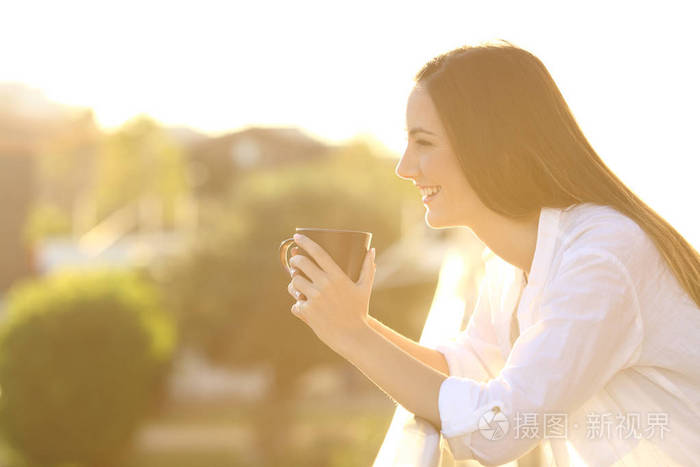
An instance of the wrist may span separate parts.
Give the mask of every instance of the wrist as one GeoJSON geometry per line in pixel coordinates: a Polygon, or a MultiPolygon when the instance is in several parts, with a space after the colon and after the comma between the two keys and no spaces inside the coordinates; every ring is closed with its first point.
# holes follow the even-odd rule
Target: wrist
{"type": "Polygon", "coordinates": [[[345,333],[338,343],[336,351],[346,358],[347,358],[354,354],[357,350],[357,349],[362,347],[366,341],[369,335],[376,332],[373,326],[371,318],[363,321],[360,325],[351,331],[345,333]]]}

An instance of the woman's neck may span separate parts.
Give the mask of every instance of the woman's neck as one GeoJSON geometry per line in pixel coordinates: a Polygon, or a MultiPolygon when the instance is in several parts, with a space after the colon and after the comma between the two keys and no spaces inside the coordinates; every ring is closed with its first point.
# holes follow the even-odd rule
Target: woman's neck
{"type": "Polygon", "coordinates": [[[481,222],[472,229],[479,238],[488,248],[505,261],[524,271],[526,282],[530,272],[537,242],[540,211],[524,220],[514,220],[488,210],[490,214],[484,217],[481,222]]]}

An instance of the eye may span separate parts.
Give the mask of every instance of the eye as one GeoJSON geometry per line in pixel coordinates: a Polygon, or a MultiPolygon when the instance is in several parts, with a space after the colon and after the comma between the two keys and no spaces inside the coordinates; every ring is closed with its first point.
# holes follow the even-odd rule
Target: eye
{"type": "Polygon", "coordinates": [[[431,144],[431,143],[425,140],[417,140],[416,143],[422,146],[430,146],[431,144]]]}

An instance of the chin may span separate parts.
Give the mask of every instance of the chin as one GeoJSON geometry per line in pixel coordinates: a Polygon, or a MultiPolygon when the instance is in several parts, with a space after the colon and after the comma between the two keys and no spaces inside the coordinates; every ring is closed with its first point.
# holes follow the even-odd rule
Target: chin
{"type": "Polygon", "coordinates": [[[453,224],[446,222],[433,214],[429,211],[425,214],[425,222],[427,226],[433,229],[441,229],[451,227],[453,224]]]}

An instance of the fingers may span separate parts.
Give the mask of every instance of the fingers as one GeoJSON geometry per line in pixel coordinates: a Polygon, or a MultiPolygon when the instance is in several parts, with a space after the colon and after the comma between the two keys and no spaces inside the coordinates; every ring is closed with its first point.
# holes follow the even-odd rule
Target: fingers
{"type": "MultiPolygon", "coordinates": [[[[300,254],[300,251],[298,247],[294,246],[290,247],[291,257],[293,257],[298,254],[300,254]]],[[[299,271],[299,270],[290,264],[290,270],[289,268],[290,276],[293,277],[300,272],[299,271]]]]}
{"type": "MultiPolygon", "coordinates": [[[[306,295],[305,295],[296,289],[293,282],[288,283],[288,292],[294,299],[298,301],[302,301],[307,299],[306,295]]],[[[293,280],[297,276],[304,272],[302,269],[292,266],[293,262],[290,261],[290,274],[293,280]]],[[[301,255],[301,251],[298,247],[294,246],[290,248],[291,258],[297,255],[301,255]]],[[[303,276],[302,279],[307,280],[303,276]]]]}
{"type": "Polygon", "coordinates": [[[293,297],[297,300],[302,300],[302,298],[296,296],[295,292],[298,292],[304,295],[304,301],[306,297],[313,298],[317,297],[319,293],[312,283],[305,278],[297,274],[292,280],[288,286],[288,290],[293,297]]]}
{"type": "Polygon", "coordinates": [[[300,319],[308,325],[309,324],[307,318],[303,315],[302,311],[302,305],[306,302],[300,301],[296,301],[292,306],[290,310],[296,317],[300,319]]]}
{"type": "Polygon", "coordinates": [[[296,300],[306,300],[306,296],[300,292],[294,287],[292,282],[291,281],[288,285],[288,293],[296,300]]]}
{"type": "Polygon", "coordinates": [[[325,250],[312,240],[305,236],[299,234],[295,234],[294,239],[297,244],[306,251],[327,274],[333,276],[346,275],[325,250]]]}
{"type": "Polygon", "coordinates": [[[320,269],[305,255],[298,254],[292,257],[289,262],[290,266],[292,269],[292,276],[296,276],[296,270],[300,270],[315,284],[322,285],[326,280],[326,273],[320,269]]]}

